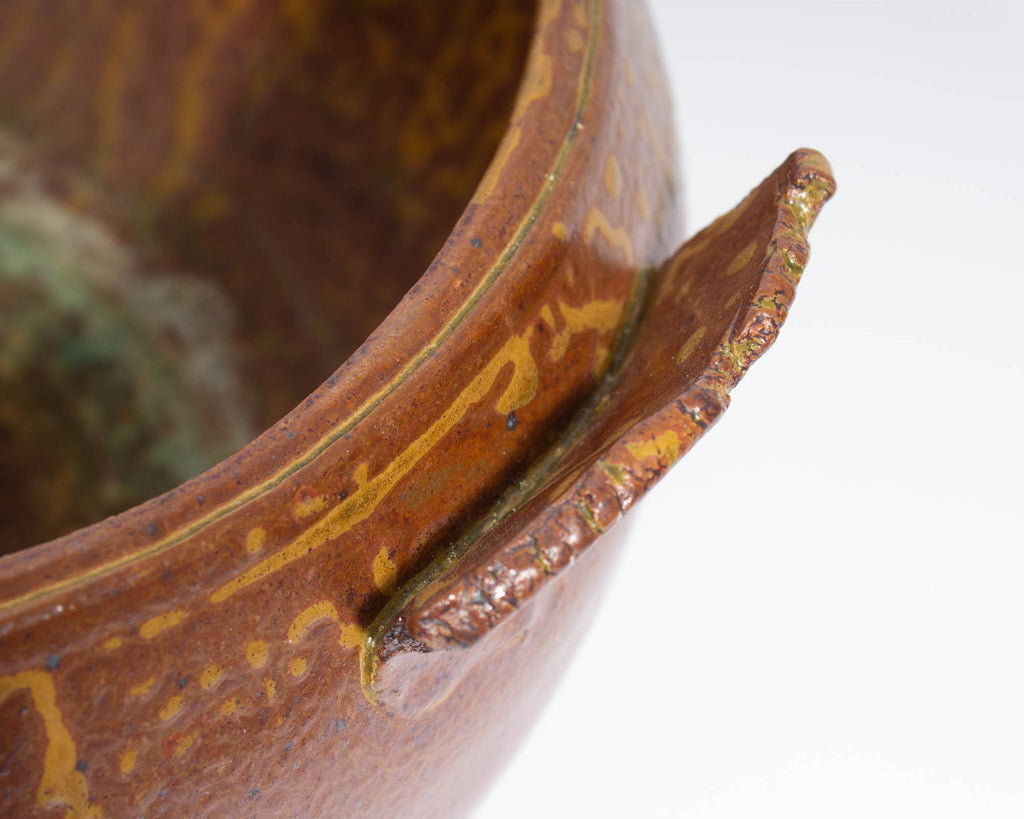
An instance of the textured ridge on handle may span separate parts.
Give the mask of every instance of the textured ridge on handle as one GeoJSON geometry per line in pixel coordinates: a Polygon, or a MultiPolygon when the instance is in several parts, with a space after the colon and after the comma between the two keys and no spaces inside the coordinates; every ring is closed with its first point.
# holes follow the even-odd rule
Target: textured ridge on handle
{"type": "Polygon", "coordinates": [[[807,232],[836,187],[827,161],[817,151],[797,150],[740,204],[689,240],[656,275],[630,347],[584,419],[574,425],[575,436],[560,447],[558,466],[540,480],[531,499],[480,537],[470,553],[408,596],[399,614],[375,625],[365,650],[364,685],[372,700],[401,712],[417,713],[442,701],[468,669],[487,656],[488,650],[465,653],[532,600],[607,530],[692,447],[728,406],[728,394],[755,360],[773,343],[787,314],[808,255],[807,232]],[[413,670],[417,685],[402,685],[413,670]]]}

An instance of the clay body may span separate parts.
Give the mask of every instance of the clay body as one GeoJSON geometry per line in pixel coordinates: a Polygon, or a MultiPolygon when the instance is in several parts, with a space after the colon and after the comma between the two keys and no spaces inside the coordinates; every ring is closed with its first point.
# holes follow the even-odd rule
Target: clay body
{"type": "MultiPolygon", "coordinates": [[[[335,22],[318,17],[315,4],[254,2],[170,13],[178,35],[158,63],[179,95],[139,110],[146,57],[130,50],[148,15],[127,2],[89,21],[98,42],[121,42],[127,53],[107,64],[74,41],[34,34],[31,2],[9,4],[0,61],[0,110],[22,110],[8,122],[54,202],[92,217],[161,270],[205,270],[236,316],[224,344],[242,350],[233,371],[246,422],[264,428],[290,405],[295,409],[234,455],[158,497],[51,541],[0,557],[0,757],[5,760],[0,816],[452,816],[467,812],[535,715],[586,622],[617,552],[617,520],[722,414],[731,388],[779,331],[807,257],[806,232],[834,187],[826,161],[812,151],[798,151],[736,208],[679,248],[681,232],[671,118],[654,40],[641,5],[623,0],[447,5],[452,27],[362,17],[363,3],[335,22]],[[320,37],[331,26],[360,26],[383,89],[397,89],[402,105],[371,120],[351,146],[331,138],[339,113],[373,108],[346,90],[349,75],[320,37]],[[111,105],[80,119],[4,71],[20,53],[49,66],[80,61],[71,89],[111,105]],[[377,150],[380,166],[363,181],[342,180],[357,146],[377,150]],[[471,82],[459,69],[498,50],[498,69],[471,82]],[[375,329],[357,305],[395,300],[406,294],[375,329]],[[138,111],[151,125],[136,146],[121,111],[138,111]],[[307,79],[338,76],[334,96],[313,97],[307,79]],[[404,69],[398,45],[422,41],[423,59],[404,69]],[[254,81],[231,69],[239,59],[270,66],[254,81]],[[442,248],[432,260],[418,258],[433,237],[442,248]],[[306,398],[304,394],[340,361],[345,362],[306,398]],[[351,227],[334,227],[349,213],[362,214],[351,227]]],[[[205,414],[200,437],[223,421],[205,414]]],[[[12,543],[32,527],[10,525],[12,543]]]]}

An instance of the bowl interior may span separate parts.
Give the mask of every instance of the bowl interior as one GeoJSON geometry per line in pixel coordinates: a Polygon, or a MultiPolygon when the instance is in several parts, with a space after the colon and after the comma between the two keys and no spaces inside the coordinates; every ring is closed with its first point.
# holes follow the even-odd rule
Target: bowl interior
{"type": "Polygon", "coordinates": [[[262,0],[157,4],[122,0],[101,4],[9,0],[0,5],[0,554],[58,536],[166,491],[241,447],[304,398],[368,336],[430,263],[465,207],[507,127],[533,28],[534,2],[262,0]]]}

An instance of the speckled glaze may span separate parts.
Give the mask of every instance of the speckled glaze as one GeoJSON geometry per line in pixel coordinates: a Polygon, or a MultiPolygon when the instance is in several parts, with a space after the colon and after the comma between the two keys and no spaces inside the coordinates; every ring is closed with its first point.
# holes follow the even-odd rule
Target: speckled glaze
{"type": "MultiPolygon", "coordinates": [[[[631,0],[541,0],[512,113],[495,155],[434,261],[368,339],[308,398],[241,451],[162,496],[65,536],[0,558],[0,816],[453,816],[467,813],[534,717],[589,617],[617,551],[617,520],[720,416],[736,381],[776,337],[807,259],[807,230],[835,188],[826,161],[813,151],[796,151],[738,206],[682,246],[668,98],[644,8],[631,0]]],[[[231,270],[252,260],[225,226],[204,222],[260,187],[249,171],[215,203],[207,169],[224,157],[224,122],[212,114],[226,97],[216,95],[187,125],[156,130],[155,144],[123,157],[109,142],[123,131],[89,117],[46,143],[53,163],[81,162],[112,191],[136,185],[131,195],[158,202],[152,225],[198,211],[189,242],[227,260],[217,281],[232,298],[231,270]]],[[[180,91],[195,73],[238,58],[225,44],[252,36],[274,53],[268,2],[183,3],[182,60],[166,69],[180,91]]],[[[271,284],[268,300],[240,311],[288,348],[279,360],[257,343],[254,361],[271,361],[265,384],[301,357],[322,358],[316,330],[287,346],[295,318],[269,319],[280,290],[271,284]]],[[[325,249],[315,262],[313,299],[326,303],[313,324],[326,324],[339,300],[324,269],[344,260],[325,249]]],[[[314,3],[278,3],[299,21],[281,76],[302,60],[302,32],[315,39],[314,3]]],[[[108,27],[129,46],[145,18],[116,3],[108,27]]],[[[85,205],[129,237],[112,193],[85,205]]],[[[64,114],[38,114],[20,117],[22,138],[64,114]]],[[[14,22],[0,41],[0,67],[20,47],[14,22]]],[[[13,3],[1,13],[30,20],[32,3],[13,3]]],[[[410,142],[409,168],[431,154],[410,142]]],[[[301,215],[289,240],[302,245],[301,215]]]]}

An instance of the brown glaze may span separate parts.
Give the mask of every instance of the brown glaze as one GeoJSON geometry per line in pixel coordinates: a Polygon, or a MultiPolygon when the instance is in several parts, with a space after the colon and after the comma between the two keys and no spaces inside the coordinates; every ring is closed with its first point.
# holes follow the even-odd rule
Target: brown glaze
{"type": "Polygon", "coordinates": [[[53,542],[0,559],[0,815],[159,816],[451,816],[467,811],[535,714],[588,618],[616,550],[605,531],[721,414],[730,388],[776,335],[807,256],[806,231],[834,187],[825,162],[815,152],[796,152],[736,209],[693,238],[663,266],[680,237],[667,98],[646,18],[636,3],[544,1],[508,131],[473,198],[426,273],[360,349],[300,406],[243,451],[165,496],[53,542]]]}
{"type": "Polygon", "coordinates": [[[716,422],[728,404],[728,394],[752,363],[772,344],[785,317],[808,256],[807,231],[835,187],[827,163],[818,153],[799,150],[740,205],[690,240],[653,278],[644,311],[614,367],[555,448],[533,466],[519,489],[508,494],[484,526],[471,532],[391,601],[371,628],[369,649],[364,656],[364,681],[374,701],[408,715],[420,715],[444,699],[476,663],[487,663],[489,650],[474,648],[523,608],[527,608],[607,530],[716,422]]]}
{"type": "MultiPolygon", "coordinates": [[[[417,280],[456,223],[505,132],[530,42],[535,3],[521,0],[374,3],[255,0],[166,3],[6,0],[0,4],[0,165],[17,162],[16,186],[0,181],[0,247],[6,207],[37,211],[36,224],[61,220],[128,257],[125,287],[93,282],[87,316],[111,307],[131,320],[123,292],[136,295],[138,319],[119,331],[85,328],[75,349],[46,330],[28,328],[43,360],[21,364],[12,376],[0,362],[0,438],[12,441],[0,478],[9,491],[0,496],[0,554],[64,534],[172,488],[231,454],[298,404],[360,345],[417,280]],[[179,384],[194,403],[158,419],[152,405],[168,406],[167,395],[152,396],[151,381],[167,383],[194,358],[193,351],[155,342],[149,329],[203,305],[221,307],[205,321],[225,351],[205,379],[214,385],[237,384],[228,396],[206,384],[179,384]],[[101,452],[102,426],[141,429],[118,453],[101,452]],[[231,425],[190,417],[210,404],[231,406],[231,425]],[[144,298],[153,281],[163,281],[183,304],[144,298]],[[105,350],[141,347],[156,349],[142,365],[105,350]],[[183,442],[155,451],[175,434],[183,442]],[[48,194],[29,198],[26,186],[48,194]],[[109,371],[134,375],[111,379],[109,371]]],[[[32,293],[10,303],[18,276],[4,278],[0,270],[11,312],[33,302],[52,313],[56,299],[32,293]]],[[[0,328],[0,343],[11,345],[27,331],[10,323],[10,335],[0,328]]],[[[88,272],[75,267],[55,273],[63,281],[88,279],[88,272]]],[[[83,257],[83,248],[69,238],[63,256],[83,257]]],[[[84,320],[73,314],[62,317],[64,325],[84,320]]]]}

